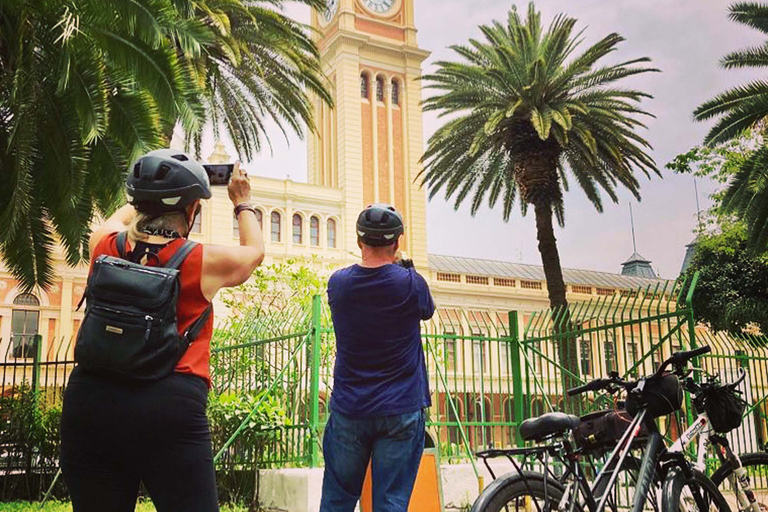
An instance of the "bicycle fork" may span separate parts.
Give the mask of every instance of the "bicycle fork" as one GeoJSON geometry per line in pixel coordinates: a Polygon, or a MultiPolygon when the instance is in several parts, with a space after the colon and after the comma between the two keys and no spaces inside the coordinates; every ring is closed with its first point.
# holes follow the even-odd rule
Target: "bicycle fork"
{"type": "Polygon", "coordinates": [[[729,483],[735,494],[738,503],[739,511],[762,512],[756,498],[755,494],[751,487],[751,482],[747,470],[743,466],[740,459],[732,450],[727,440],[723,437],[718,436],[717,441],[719,445],[720,459],[730,462],[733,471],[728,478],[729,483]]]}

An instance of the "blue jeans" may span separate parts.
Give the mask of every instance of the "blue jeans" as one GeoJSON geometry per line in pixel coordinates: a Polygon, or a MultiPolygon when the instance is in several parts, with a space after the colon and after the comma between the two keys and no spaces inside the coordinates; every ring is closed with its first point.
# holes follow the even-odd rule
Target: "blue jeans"
{"type": "Polygon", "coordinates": [[[373,512],[406,512],[423,451],[425,434],[425,415],[423,409],[415,412],[389,416],[366,418],[353,418],[332,411],[325,430],[323,441],[323,453],[325,465],[320,512],[353,512],[360,497],[369,459],[372,466],[373,512]]]}

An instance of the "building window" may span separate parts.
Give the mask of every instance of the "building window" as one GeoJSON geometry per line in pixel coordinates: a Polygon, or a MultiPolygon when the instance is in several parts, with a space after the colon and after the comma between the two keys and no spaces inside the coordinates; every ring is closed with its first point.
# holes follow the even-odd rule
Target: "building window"
{"type": "Polygon", "coordinates": [[[189,233],[196,234],[202,234],[202,206],[200,210],[195,217],[191,228],[189,233]]]}
{"type": "Polygon", "coordinates": [[[455,332],[451,330],[444,330],[444,346],[445,368],[448,371],[453,371],[457,368],[456,363],[456,339],[453,338],[449,339],[447,338],[455,336],[455,332]]]}
{"type": "Polygon", "coordinates": [[[611,336],[604,341],[604,354],[605,358],[606,372],[618,371],[618,367],[616,353],[616,345],[615,341],[611,336]]]}
{"type": "Polygon", "coordinates": [[[510,373],[510,354],[511,346],[507,341],[501,340],[498,342],[500,373],[506,375],[510,373]]]}
{"type": "Polygon", "coordinates": [[[633,366],[638,363],[638,352],[636,343],[633,341],[631,341],[626,344],[628,363],[628,370],[633,369],[628,374],[634,377],[638,377],[638,369],[636,368],[632,369],[633,366]]]}
{"type": "Polygon", "coordinates": [[[369,78],[367,74],[363,73],[360,76],[360,89],[361,97],[366,99],[370,99],[369,92],[369,78]]]}
{"type": "Polygon", "coordinates": [[[596,294],[600,296],[613,296],[615,292],[615,290],[610,288],[602,288],[598,287],[597,289],[596,287],[596,294]]]}
{"type": "Polygon", "coordinates": [[[303,240],[303,220],[300,214],[294,214],[292,218],[292,240],[294,244],[302,244],[303,240]]]}
{"type": "Polygon", "coordinates": [[[587,294],[591,294],[592,292],[592,287],[588,286],[580,285],[571,285],[571,289],[573,293],[587,294]]]}
{"type": "Polygon", "coordinates": [[[383,77],[379,76],[376,79],[376,97],[377,101],[382,102],[384,101],[384,81],[383,77]]]}
{"type": "Polygon", "coordinates": [[[520,282],[521,288],[526,289],[538,290],[542,290],[543,289],[542,284],[541,282],[533,281],[528,281],[524,280],[520,282]]]}
{"type": "Polygon", "coordinates": [[[592,360],[591,353],[592,351],[590,343],[588,340],[580,340],[580,367],[582,375],[592,375],[592,360]]]}
{"type": "Polygon", "coordinates": [[[281,242],[281,217],[280,213],[275,211],[271,213],[271,241],[276,242],[281,242]]]}
{"type": "Polygon", "coordinates": [[[336,221],[333,219],[327,219],[327,244],[329,248],[336,248],[336,221]]]}
{"type": "MultiPolygon", "coordinates": [[[[473,343],[473,365],[475,373],[481,375],[484,371],[486,365],[485,362],[486,349],[485,345],[485,341],[481,340],[474,340],[473,343]]],[[[475,335],[474,333],[471,334],[475,335]]]]}
{"type": "Polygon", "coordinates": [[[515,287],[515,281],[514,279],[502,278],[493,278],[493,282],[494,286],[509,287],[515,287]]]}
{"type": "Polygon", "coordinates": [[[399,105],[400,103],[400,97],[399,84],[396,80],[392,80],[391,85],[392,90],[391,91],[391,101],[393,105],[399,105]]]}
{"type": "Polygon", "coordinates": [[[313,215],[310,219],[310,242],[311,246],[316,247],[320,245],[319,236],[319,218],[313,215]]]}
{"type": "Polygon", "coordinates": [[[35,337],[38,333],[39,321],[39,300],[33,294],[25,293],[17,296],[13,302],[14,308],[12,311],[11,334],[12,356],[15,358],[30,358],[34,357],[35,347],[35,337]]]}

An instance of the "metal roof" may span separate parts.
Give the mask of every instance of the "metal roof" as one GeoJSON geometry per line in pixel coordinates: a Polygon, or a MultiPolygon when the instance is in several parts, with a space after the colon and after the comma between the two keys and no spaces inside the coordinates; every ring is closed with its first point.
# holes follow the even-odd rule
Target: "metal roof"
{"type": "MultiPolygon", "coordinates": [[[[546,281],[542,266],[516,263],[501,261],[441,255],[429,255],[429,264],[432,271],[439,272],[521,279],[535,281],[546,281]]],[[[606,288],[629,289],[645,288],[650,285],[654,287],[659,283],[662,287],[669,281],[661,279],[654,279],[630,276],[624,276],[607,272],[563,268],[563,275],[565,284],[588,285],[606,288]]]]}

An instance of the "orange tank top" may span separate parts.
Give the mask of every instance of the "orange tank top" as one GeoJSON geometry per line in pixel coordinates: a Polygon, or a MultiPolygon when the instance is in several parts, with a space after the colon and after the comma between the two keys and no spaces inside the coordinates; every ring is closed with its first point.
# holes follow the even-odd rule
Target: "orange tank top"
{"type": "MultiPolygon", "coordinates": [[[[203,244],[198,244],[189,254],[180,267],[180,291],[177,306],[177,326],[180,333],[186,331],[211,303],[204,297],[201,288],[201,280],[203,249],[203,244]]],[[[191,344],[174,369],[178,373],[195,375],[203,378],[210,389],[211,386],[209,365],[210,359],[210,345],[213,329],[213,314],[211,313],[195,340],[191,344]]],[[[91,257],[92,262],[101,254],[119,257],[116,241],[117,232],[104,236],[97,245],[91,257]]],[[[176,238],[161,248],[157,254],[160,265],[165,265],[186,240],[176,238]]],[[[126,251],[130,251],[134,245],[129,240],[126,244],[126,251]]],[[[148,265],[153,266],[157,264],[155,259],[150,259],[148,265]]]]}

